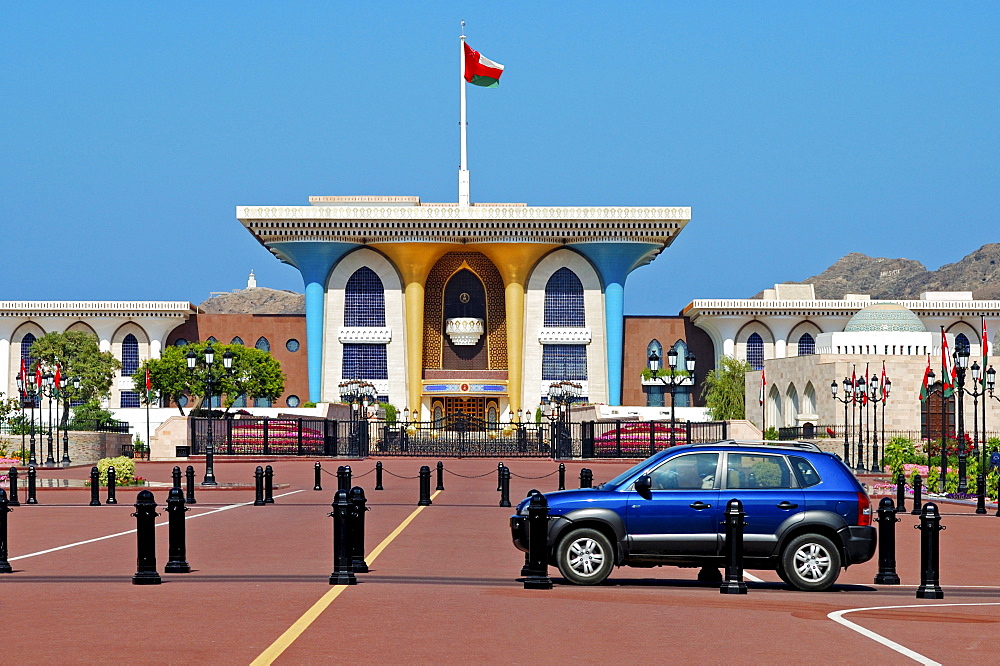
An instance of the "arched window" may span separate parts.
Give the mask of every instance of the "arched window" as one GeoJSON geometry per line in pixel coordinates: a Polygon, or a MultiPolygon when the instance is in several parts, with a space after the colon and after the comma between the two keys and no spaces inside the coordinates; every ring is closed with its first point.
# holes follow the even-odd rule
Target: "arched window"
{"type": "MultiPolygon", "coordinates": [[[[31,348],[36,340],[36,336],[29,332],[24,335],[21,340],[21,359],[26,372],[30,374],[32,366],[36,361],[31,355],[31,348]]],[[[35,399],[35,406],[40,406],[40,396],[36,394],[35,399]]],[[[16,370],[20,373],[20,367],[16,370]]],[[[24,378],[26,382],[28,378],[24,378]]]]}
{"type": "Polygon", "coordinates": [[[753,370],[758,370],[763,367],[764,357],[764,345],[763,340],[759,334],[755,332],[749,336],[746,346],[747,361],[753,370]]]}
{"type": "Polygon", "coordinates": [[[266,398],[254,398],[254,407],[261,408],[268,408],[272,406],[271,400],[266,398]]]}
{"type": "Polygon", "coordinates": [[[662,344],[657,340],[655,339],[648,343],[646,352],[647,368],[649,367],[649,357],[655,352],[660,361],[662,368],[663,358],[664,360],[662,344]]]}
{"type": "Polygon", "coordinates": [[[581,281],[573,271],[564,267],[553,273],[546,284],[545,291],[544,316],[543,325],[547,327],[585,327],[585,319],[583,289],[581,281]]]}
{"type": "Polygon", "coordinates": [[[264,337],[260,337],[255,344],[255,348],[262,351],[270,352],[271,348],[269,341],[264,337]]]}
{"type": "Polygon", "coordinates": [[[971,349],[970,342],[967,336],[963,333],[959,333],[955,338],[955,351],[958,352],[964,350],[968,351],[971,349]]]}
{"type": "Polygon", "coordinates": [[[346,327],[385,327],[385,303],[383,283],[375,272],[367,267],[361,267],[354,272],[347,282],[345,289],[345,301],[344,314],[346,327]]]}
{"type": "MultiPolygon", "coordinates": [[[[131,332],[122,340],[121,354],[122,356],[121,377],[129,377],[137,371],[139,366],[139,347],[137,338],[131,332]]],[[[130,390],[122,390],[120,394],[120,407],[125,408],[134,408],[140,406],[139,396],[138,392],[130,390]]]]}
{"type": "Polygon", "coordinates": [[[218,341],[214,336],[210,336],[207,340],[208,343],[215,345],[218,341]]]}
{"type": "Polygon", "coordinates": [[[808,333],[803,333],[800,337],[798,343],[798,356],[815,355],[815,341],[812,335],[808,333]]]}
{"type": "Polygon", "coordinates": [[[673,349],[677,352],[677,357],[674,366],[674,370],[686,370],[686,358],[688,354],[688,348],[686,344],[683,340],[679,340],[673,345],[673,349]]]}
{"type": "Polygon", "coordinates": [[[232,407],[235,408],[245,408],[247,405],[247,398],[246,394],[240,394],[234,401],[232,407]]]}
{"type": "Polygon", "coordinates": [[[244,342],[241,337],[237,336],[232,339],[231,344],[244,346],[244,342]]]}
{"type": "Polygon", "coordinates": [[[181,337],[181,338],[176,339],[174,343],[174,346],[181,347],[185,346],[189,344],[188,340],[185,338],[181,337]]]}

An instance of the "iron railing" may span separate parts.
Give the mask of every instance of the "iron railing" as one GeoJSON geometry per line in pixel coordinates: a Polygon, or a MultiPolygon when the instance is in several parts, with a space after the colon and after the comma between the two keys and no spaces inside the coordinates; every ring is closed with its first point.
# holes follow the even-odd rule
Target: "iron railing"
{"type": "MultiPolygon", "coordinates": [[[[433,422],[390,422],[379,420],[344,421],[302,418],[290,419],[256,418],[224,419],[190,418],[192,455],[204,455],[210,427],[216,455],[294,455],[364,457],[453,457],[528,458],[643,458],[671,445],[669,423],[619,421],[611,422],[555,422],[508,424],[489,423],[459,415],[433,422]]],[[[673,443],[708,442],[727,438],[726,422],[680,423],[675,426],[673,443]]]]}

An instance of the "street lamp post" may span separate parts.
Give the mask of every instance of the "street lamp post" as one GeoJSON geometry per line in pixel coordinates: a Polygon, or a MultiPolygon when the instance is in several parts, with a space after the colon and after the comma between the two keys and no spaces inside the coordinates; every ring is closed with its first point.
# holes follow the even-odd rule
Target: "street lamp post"
{"type": "MultiPolygon", "coordinates": [[[[935,388],[928,388],[927,393],[928,397],[932,394],[939,393],[941,396],[941,444],[939,491],[944,494],[946,488],[947,460],[947,398],[944,394],[944,384],[939,387],[935,388]]],[[[935,372],[931,371],[927,373],[927,381],[929,386],[935,382],[936,378],[935,372]]],[[[928,422],[927,440],[930,440],[930,427],[928,422]]]]}
{"type": "Polygon", "coordinates": [[[848,405],[853,402],[853,386],[846,376],[843,380],[844,398],[838,398],[837,393],[838,387],[836,381],[831,382],[831,393],[834,400],[844,404],[844,464],[850,467],[851,464],[850,459],[849,429],[848,416],[848,405]]]}
{"type": "MultiPolygon", "coordinates": [[[[204,351],[206,398],[209,413],[205,452],[206,450],[206,469],[204,479],[200,485],[207,486],[218,486],[214,473],[214,429],[212,419],[212,398],[214,394],[213,390],[218,382],[213,373],[215,353],[211,342],[204,351]]],[[[223,355],[223,372],[227,374],[231,373],[234,354],[230,351],[226,351],[223,355]]],[[[188,370],[193,373],[197,366],[197,356],[193,349],[186,356],[188,370]]]]}
{"type": "MultiPolygon", "coordinates": [[[[360,446],[367,441],[368,430],[367,425],[367,413],[369,404],[374,401],[377,394],[374,384],[360,379],[352,379],[341,382],[338,386],[341,400],[351,405],[351,429],[350,440],[359,455],[365,455],[360,446]]],[[[416,409],[412,413],[416,415],[416,409]]]]}
{"type": "MultiPolygon", "coordinates": [[[[69,448],[68,425],[63,428],[63,454],[61,462],[61,465],[65,467],[69,466],[71,462],[69,455],[69,448]]],[[[75,377],[70,380],[75,391],[78,391],[81,385],[80,377],[75,377]]],[[[64,410],[69,406],[69,396],[64,394],[64,410]]],[[[65,378],[62,383],[65,387],[65,378]]]]}
{"type": "Polygon", "coordinates": [[[53,445],[52,420],[52,402],[54,397],[58,398],[58,387],[54,380],[54,375],[50,372],[46,372],[42,378],[42,385],[39,390],[40,395],[48,398],[48,424],[46,442],[47,440],[47,457],[44,466],[50,468],[57,466],[54,458],[53,445]]]}
{"type": "Polygon", "coordinates": [[[682,385],[690,378],[693,385],[696,360],[695,355],[689,352],[686,356],[685,361],[686,374],[682,375],[676,373],[676,365],[678,353],[675,347],[671,347],[667,354],[667,358],[670,374],[665,377],[658,374],[660,366],[660,357],[654,349],[648,358],[649,366],[654,378],[658,379],[667,388],[671,398],[671,417],[670,440],[671,447],[676,445],[675,420],[675,399],[677,388],[682,385]]]}
{"type": "MultiPolygon", "coordinates": [[[[37,396],[37,388],[34,383],[34,375],[23,373],[19,373],[17,377],[17,385],[21,400],[21,411],[23,416],[25,406],[29,406],[31,411],[29,428],[30,438],[30,443],[28,465],[36,465],[35,448],[35,441],[34,412],[37,396]]],[[[22,454],[21,458],[24,462],[24,434],[22,429],[22,454]]]]}
{"type": "Polygon", "coordinates": [[[865,472],[864,447],[864,424],[865,406],[867,401],[866,388],[867,384],[866,380],[863,376],[856,381],[852,397],[857,410],[857,450],[855,464],[855,471],[859,474],[865,472]]]}
{"type": "Polygon", "coordinates": [[[873,409],[873,421],[871,429],[873,438],[872,457],[870,469],[871,473],[880,473],[879,442],[879,432],[878,409],[880,405],[882,410],[881,435],[883,451],[886,445],[885,434],[885,404],[888,399],[891,387],[891,382],[888,378],[880,385],[879,377],[873,374],[869,383],[869,396],[873,409]]]}
{"type": "Polygon", "coordinates": [[[556,457],[567,457],[572,452],[563,450],[569,448],[565,445],[572,439],[569,427],[570,419],[570,407],[574,400],[580,397],[582,390],[582,385],[571,381],[564,380],[550,384],[548,391],[548,399],[550,408],[546,416],[552,423],[555,436],[555,450],[556,457]]]}
{"type": "Polygon", "coordinates": [[[985,422],[986,390],[983,384],[983,370],[976,361],[970,367],[973,384],[973,390],[964,389],[964,392],[972,396],[974,401],[973,418],[973,456],[979,456],[979,470],[976,478],[977,482],[977,495],[980,500],[980,506],[984,506],[985,498],[985,489],[982,482],[985,478],[986,462],[985,451],[985,422]],[[979,408],[979,396],[983,396],[983,409],[982,429],[983,439],[982,452],[980,451],[979,432],[980,415],[979,408]]]}

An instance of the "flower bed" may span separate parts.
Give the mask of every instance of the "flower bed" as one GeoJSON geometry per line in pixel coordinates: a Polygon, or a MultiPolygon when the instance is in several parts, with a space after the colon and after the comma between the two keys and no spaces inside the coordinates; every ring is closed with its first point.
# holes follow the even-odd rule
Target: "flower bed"
{"type": "Polygon", "coordinates": [[[0,457],[0,482],[7,481],[9,469],[19,465],[22,463],[17,459],[4,457],[0,457]]]}

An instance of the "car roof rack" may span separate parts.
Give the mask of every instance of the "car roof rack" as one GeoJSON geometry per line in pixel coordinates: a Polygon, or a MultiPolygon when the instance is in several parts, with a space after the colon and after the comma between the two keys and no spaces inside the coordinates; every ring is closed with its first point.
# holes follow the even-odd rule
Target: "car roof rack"
{"type": "Polygon", "coordinates": [[[790,440],[786,441],[778,440],[739,440],[732,439],[728,440],[720,440],[716,442],[706,443],[694,443],[689,446],[695,447],[724,445],[729,446],[765,447],[800,449],[812,451],[822,451],[818,446],[811,442],[806,441],[790,440]]]}

